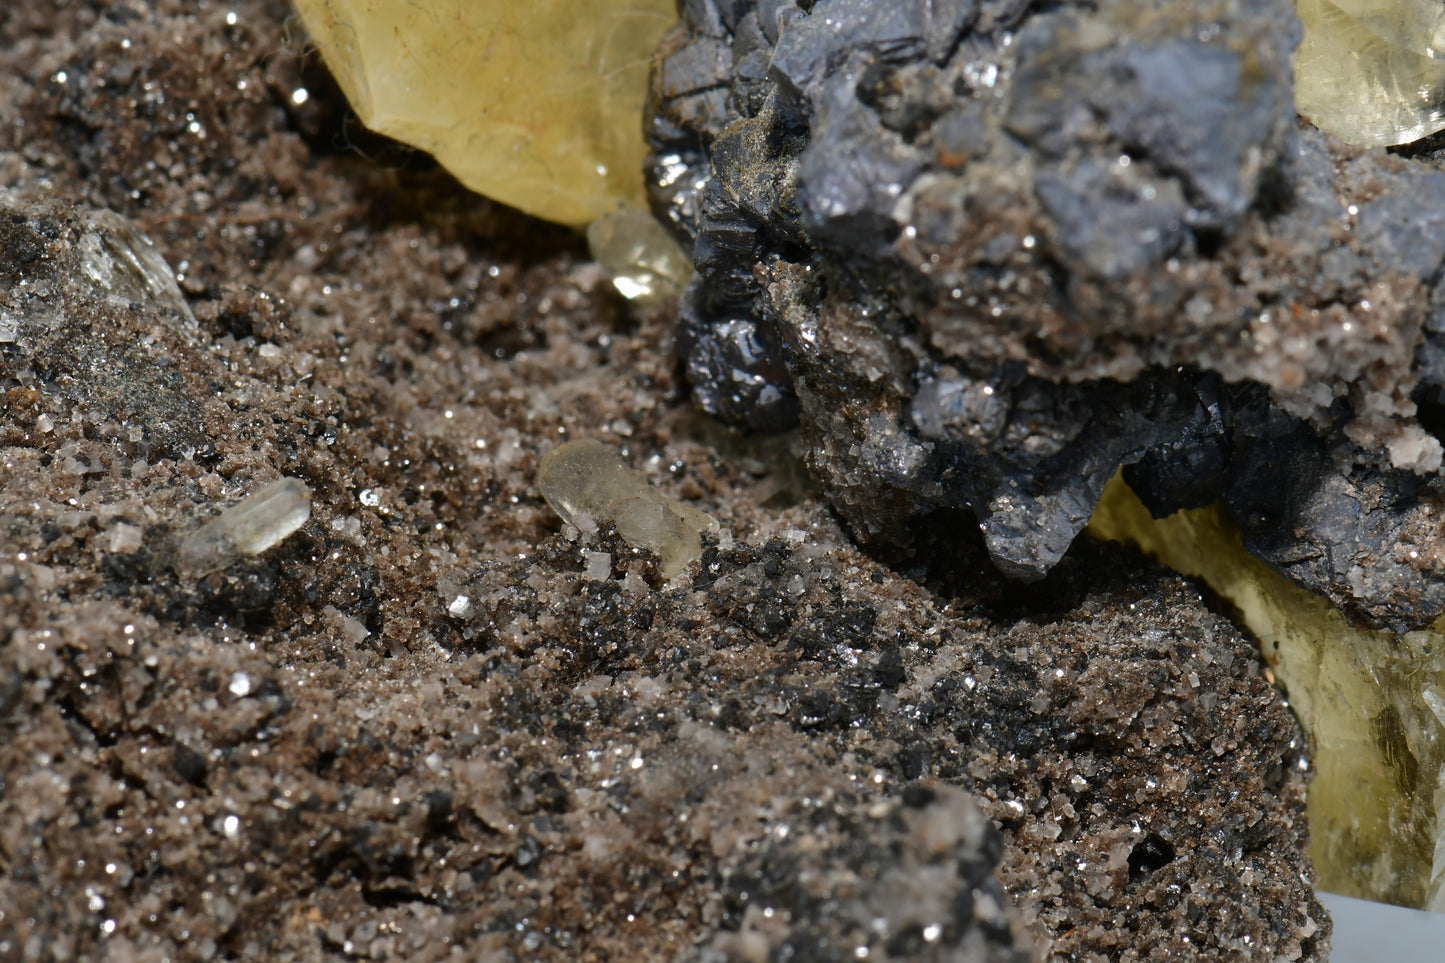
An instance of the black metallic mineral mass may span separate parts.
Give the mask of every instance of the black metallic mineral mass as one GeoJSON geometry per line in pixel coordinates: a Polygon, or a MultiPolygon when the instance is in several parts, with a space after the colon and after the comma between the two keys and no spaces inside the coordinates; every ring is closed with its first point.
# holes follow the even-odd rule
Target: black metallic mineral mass
{"type": "Polygon", "coordinates": [[[931,513],[971,510],[999,567],[1025,579],[1044,575],[1084,526],[1105,482],[1121,467],[1155,513],[1223,499],[1240,519],[1252,551],[1374,624],[1417,625],[1445,609],[1439,429],[1445,372],[1445,296],[1436,282],[1445,256],[1445,177],[1429,152],[1400,156],[1345,148],[1298,121],[1292,105],[1290,58],[1300,30],[1289,0],[1105,0],[1085,5],[996,0],[680,0],[681,19],[656,57],[648,116],[651,204],[691,252],[697,272],[682,301],[676,341],[700,404],[718,416],[761,430],[801,421],[811,469],[860,538],[901,542],[931,513]]]}

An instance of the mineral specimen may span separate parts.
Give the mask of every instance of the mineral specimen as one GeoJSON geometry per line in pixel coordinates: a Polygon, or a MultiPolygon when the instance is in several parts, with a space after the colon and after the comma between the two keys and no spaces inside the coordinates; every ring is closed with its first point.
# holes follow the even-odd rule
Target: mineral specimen
{"type": "Polygon", "coordinates": [[[1061,558],[1120,464],[1156,513],[1223,500],[1240,519],[1249,549],[1364,620],[1405,629],[1445,610],[1440,444],[1433,435],[1445,378],[1445,295],[1434,284],[1445,255],[1445,176],[1431,164],[1360,153],[1336,156],[1318,131],[1297,126],[1289,65],[1299,28],[1290,3],[1234,0],[1168,4],[1113,0],[1087,5],[841,0],[683,4],[683,21],[663,40],[650,86],[648,183],[654,209],[690,251],[697,272],[683,295],[676,343],[699,402],[712,413],[762,429],[800,422],[811,470],[860,538],[908,544],[933,513],[972,513],[998,566],[1022,578],[1038,578],[1061,558]]]}
{"type": "Polygon", "coordinates": [[[297,478],[282,478],[243,499],[184,538],[177,549],[178,568],[185,573],[197,577],[221,570],[242,558],[258,555],[274,546],[301,527],[311,515],[311,494],[306,485],[297,478]]]}
{"type": "Polygon", "coordinates": [[[718,522],[705,513],[656,491],[643,477],[625,467],[615,451],[593,438],[560,445],[541,460],[537,483],[548,503],[569,523],[583,529],[609,523],[615,525],[618,534],[632,547],[655,552],[659,558],[659,572],[664,579],[676,576],[701,554],[703,532],[719,532],[718,522]]]}
{"type": "Polygon", "coordinates": [[[1372,146],[1409,143],[1445,128],[1445,7],[1434,0],[1295,0],[1304,31],[1295,63],[1295,99],[1298,112],[1317,126],[1353,144],[1372,146]]]}
{"type": "Polygon", "coordinates": [[[109,206],[143,227],[176,270],[199,324],[194,331],[152,305],[77,297],[44,344],[102,346],[135,362],[106,405],[78,398],[89,369],[76,360],[53,382],[33,339],[0,344],[0,901],[0,960],[128,959],[645,961],[696,958],[739,935],[776,958],[956,959],[980,943],[1007,948],[985,861],[1032,936],[1064,960],[1324,960],[1329,928],[1305,851],[1303,737],[1239,633],[1184,582],[1109,545],[1080,544],[1044,584],[1019,591],[974,553],[945,592],[862,554],[817,499],[765,510],[735,455],[713,455],[683,425],[661,316],[626,319],[573,244],[519,220],[487,239],[469,229],[489,206],[445,185],[423,205],[398,204],[394,181],[332,147],[340,98],[321,85],[295,110],[301,64],[279,53],[286,7],[271,0],[79,0],[0,6],[0,182],[83,203],[23,214],[27,231],[60,230],[41,247],[0,243],[0,278],[66,267],[84,204],[109,206]],[[536,494],[535,465],[565,429],[573,437],[627,435],[638,467],[724,516],[737,534],[672,587],[651,585],[652,559],[602,530],[573,538],[536,494]],[[271,551],[196,582],[173,576],[167,542],[192,511],[289,474],[314,487],[313,521],[271,551]],[[1000,835],[927,856],[913,828],[960,812],[948,785],[969,792],[1000,835]],[[155,383],[204,431],[153,442],[155,383]],[[612,554],[609,578],[588,579],[579,547],[612,554]]]}
{"type": "Polygon", "coordinates": [[[364,125],[429,152],[470,188],[541,218],[579,226],[641,196],[640,166],[644,148],[637,135],[649,53],[674,18],[671,0],[591,0],[585,3],[516,3],[461,0],[293,0],[303,22],[364,125]]]}

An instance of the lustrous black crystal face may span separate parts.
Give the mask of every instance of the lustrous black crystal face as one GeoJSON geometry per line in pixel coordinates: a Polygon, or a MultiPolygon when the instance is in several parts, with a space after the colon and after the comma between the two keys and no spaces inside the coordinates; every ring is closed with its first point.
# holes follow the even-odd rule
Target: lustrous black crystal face
{"type": "Polygon", "coordinates": [[[1156,514],[1223,499],[1243,523],[1251,550],[1372,622],[1417,625],[1445,608],[1439,443],[1431,433],[1445,376],[1445,311],[1436,281],[1445,257],[1445,179],[1431,157],[1340,154],[1293,113],[1289,57],[1299,34],[1290,0],[1103,1],[1082,5],[1009,0],[686,0],[655,61],[648,115],[652,207],[691,252],[697,271],[680,308],[676,342],[699,404],[720,417],[761,430],[801,423],[811,469],[860,538],[902,541],[931,512],[970,509],[998,566],[1023,578],[1041,577],[1063,555],[1120,466],[1156,514]]]}

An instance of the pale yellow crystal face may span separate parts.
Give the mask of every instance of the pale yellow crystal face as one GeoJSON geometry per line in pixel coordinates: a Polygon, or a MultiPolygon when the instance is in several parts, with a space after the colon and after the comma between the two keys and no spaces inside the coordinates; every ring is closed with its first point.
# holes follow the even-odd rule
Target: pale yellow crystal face
{"type": "Polygon", "coordinates": [[[1297,11],[1304,28],[1304,38],[1295,55],[1295,101],[1298,112],[1319,128],[1357,145],[1376,146],[1408,143],[1445,128],[1445,5],[1437,0],[1296,0],[1297,11]]]}
{"type": "Polygon", "coordinates": [[[563,444],[542,458],[538,473],[538,486],[545,499],[564,520],[583,530],[610,523],[629,545],[654,552],[659,558],[659,574],[669,579],[683,572],[687,565],[702,554],[702,533],[721,531],[717,521],[705,513],[656,491],[643,477],[625,466],[616,451],[596,440],[588,439],[563,444]]]}
{"type": "Polygon", "coordinates": [[[362,122],[369,128],[428,151],[470,189],[544,219],[579,227],[624,203],[642,203],[642,115],[651,51],[677,16],[673,0],[293,0],[303,22],[362,122]]]}
{"type": "Polygon", "coordinates": [[[680,293],[692,270],[687,256],[656,219],[644,208],[628,206],[598,218],[588,225],[586,235],[592,257],[607,271],[619,293],[644,307],[655,305],[680,293]]]}
{"type": "Polygon", "coordinates": [[[1254,636],[1313,744],[1316,772],[1307,799],[1312,855],[1323,889],[1340,894],[1445,912],[1445,824],[1440,817],[1445,798],[1445,641],[1439,622],[1430,630],[1402,634],[1356,629],[1326,600],[1299,587],[1243,549],[1237,524],[1221,508],[1183,512],[1155,521],[1118,476],[1111,483],[1086,529],[1095,536],[1133,544],[1177,571],[1197,577],[1234,606],[1241,621],[1254,636]]]}

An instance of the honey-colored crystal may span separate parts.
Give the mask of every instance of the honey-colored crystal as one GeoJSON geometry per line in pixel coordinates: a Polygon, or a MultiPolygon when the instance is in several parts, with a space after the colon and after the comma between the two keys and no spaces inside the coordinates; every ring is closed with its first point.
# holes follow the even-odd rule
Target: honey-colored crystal
{"type": "Polygon", "coordinates": [[[1412,907],[1445,911],[1445,850],[1441,847],[1441,811],[1445,795],[1445,637],[1438,622],[1428,631],[1397,633],[1356,629],[1326,600],[1299,587],[1243,549],[1238,527],[1224,509],[1184,510],[1160,521],[1153,518],[1118,476],[1110,483],[1086,530],[1092,535],[1135,545],[1176,570],[1199,578],[1235,608],[1241,622],[1257,638],[1265,659],[1313,743],[1316,773],[1308,792],[1311,850],[1323,890],[1412,907]]]}
{"type": "Polygon", "coordinates": [[[624,297],[644,307],[655,305],[680,293],[692,269],[687,256],[657,220],[644,207],[626,207],[599,217],[587,226],[586,236],[592,256],[611,278],[614,286],[624,297]]]}
{"type": "Polygon", "coordinates": [[[1304,36],[1295,56],[1295,99],[1298,112],[1318,127],[1349,142],[1367,147],[1408,143],[1445,128],[1445,6],[1439,0],[1296,0],[1297,13],[1304,27],[1304,36]]]}
{"type": "Polygon", "coordinates": [[[591,0],[515,2],[488,0],[293,0],[303,22],[362,122],[368,127],[429,152],[470,189],[544,219],[579,227],[624,203],[641,203],[644,147],[641,128],[650,53],[676,16],[675,0],[591,0]]]}

